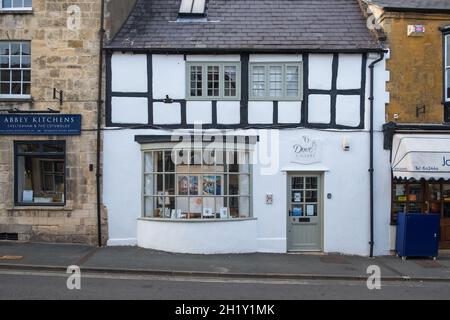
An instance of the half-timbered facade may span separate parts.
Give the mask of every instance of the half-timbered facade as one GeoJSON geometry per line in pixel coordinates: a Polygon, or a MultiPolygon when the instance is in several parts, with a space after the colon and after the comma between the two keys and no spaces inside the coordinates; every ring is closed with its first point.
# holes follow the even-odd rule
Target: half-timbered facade
{"type": "Polygon", "coordinates": [[[172,0],[139,0],[120,33],[106,47],[106,125],[104,135],[104,203],[109,214],[109,245],[133,245],[175,252],[206,253],[306,251],[337,252],[367,255],[374,249],[376,254],[386,254],[389,249],[389,203],[381,200],[389,197],[390,181],[389,154],[382,149],[386,77],[382,50],[369,33],[357,2],[352,0],[302,1],[172,0]],[[370,185],[370,175],[377,174],[374,183],[370,185]]]}

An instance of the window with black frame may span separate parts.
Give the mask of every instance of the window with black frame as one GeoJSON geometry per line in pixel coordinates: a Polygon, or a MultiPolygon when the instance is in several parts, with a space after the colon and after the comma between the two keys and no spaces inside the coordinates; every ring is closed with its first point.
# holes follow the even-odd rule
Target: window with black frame
{"type": "Polygon", "coordinates": [[[450,34],[446,34],[444,40],[444,79],[445,83],[444,87],[445,93],[444,91],[445,107],[445,122],[450,122],[450,34]]]}
{"type": "Polygon", "coordinates": [[[49,206],[54,205],[65,205],[65,141],[51,141],[39,142],[33,141],[31,142],[15,142],[15,201],[16,205],[45,205],[49,206]]]}

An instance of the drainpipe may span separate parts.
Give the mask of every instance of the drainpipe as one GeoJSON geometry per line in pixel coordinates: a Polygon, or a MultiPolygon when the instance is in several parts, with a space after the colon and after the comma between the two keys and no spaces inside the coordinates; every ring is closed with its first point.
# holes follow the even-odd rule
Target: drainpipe
{"type": "Polygon", "coordinates": [[[370,243],[370,257],[373,258],[374,244],[374,69],[375,65],[384,59],[385,52],[383,51],[378,59],[371,63],[369,67],[370,71],[370,98],[369,96],[370,104],[370,166],[369,170],[370,176],[370,243]]]}
{"type": "Polygon", "coordinates": [[[96,188],[97,224],[98,242],[98,246],[101,247],[102,246],[101,203],[101,176],[102,178],[101,169],[101,135],[102,113],[102,109],[103,101],[102,97],[103,75],[103,44],[105,32],[104,23],[105,0],[101,0],[100,30],[99,31],[99,58],[98,81],[97,115],[97,119],[96,156],[96,188]]]}

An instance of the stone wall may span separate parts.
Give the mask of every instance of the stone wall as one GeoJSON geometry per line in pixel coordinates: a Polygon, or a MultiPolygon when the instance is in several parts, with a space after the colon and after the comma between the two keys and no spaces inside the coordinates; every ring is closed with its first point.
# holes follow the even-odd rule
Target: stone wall
{"type": "Polygon", "coordinates": [[[443,95],[443,36],[438,27],[450,24],[450,15],[434,14],[392,13],[385,13],[382,27],[386,30],[387,38],[387,45],[390,50],[390,57],[387,62],[387,68],[390,72],[390,80],[387,85],[390,96],[390,102],[387,108],[387,121],[395,121],[401,123],[442,123],[444,118],[443,95]],[[424,25],[426,29],[425,35],[418,37],[407,37],[407,25],[424,25]],[[425,106],[425,112],[417,116],[416,109],[425,106]]]}
{"type": "MultiPolygon", "coordinates": [[[[50,137],[0,136],[0,232],[19,233],[19,240],[97,244],[96,177],[96,134],[97,110],[100,12],[101,0],[33,0],[33,12],[29,14],[14,14],[0,13],[0,40],[31,40],[32,69],[31,74],[32,86],[31,90],[32,102],[8,101],[0,100],[0,110],[15,108],[33,111],[51,109],[58,110],[62,113],[83,114],[82,135],[74,137],[50,137]],[[21,140],[67,140],[66,183],[66,206],[55,208],[29,207],[14,207],[14,166],[13,141],[21,140]],[[53,88],[64,91],[64,102],[61,107],[53,98],[53,88]],[[67,10],[72,5],[79,6],[72,10],[67,10]],[[77,21],[78,7],[80,14],[77,21]],[[89,165],[93,166],[92,172],[89,165]]],[[[102,223],[106,229],[106,212],[103,212],[102,223]]],[[[105,229],[102,236],[108,235],[105,229]]]]}

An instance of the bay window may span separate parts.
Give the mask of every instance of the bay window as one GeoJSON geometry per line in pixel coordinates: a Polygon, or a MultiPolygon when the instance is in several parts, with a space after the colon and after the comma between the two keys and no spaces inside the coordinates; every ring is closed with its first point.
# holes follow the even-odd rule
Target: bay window
{"type": "Polygon", "coordinates": [[[30,98],[31,74],[31,49],[30,42],[10,42],[0,41],[0,98],[30,98]]]}
{"type": "Polygon", "coordinates": [[[214,62],[187,62],[187,99],[194,100],[240,100],[240,95],[239,85],[240,79],[240,67],[239,63],[229,62],[224,62],[220,63],[214,62]]]}
{"type": "Polygon", "coordinates": [[[250,65],[250,98],[254,100],[302,100],[302,67],[301,63],[274,63],[260,64],[255,63],[250,65]]]}
{"type": "Polygon", "coordinates": [[[155,150],[143,150],[143,216],[147,218],[174,219],[243,219],[251,217],[250,193],[251,181],[251,169],[248,151],[241,151],[190,149],[159,149],[155,150]]]}

